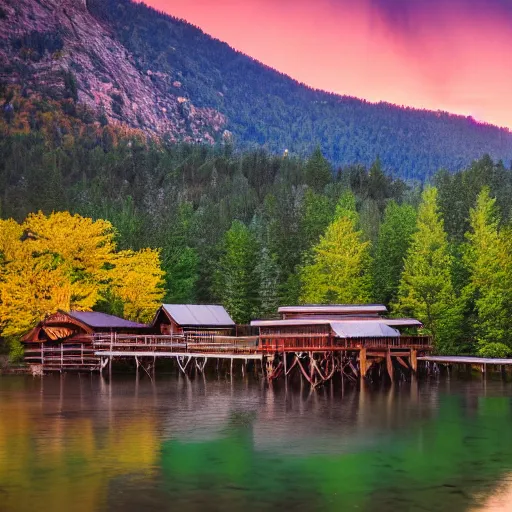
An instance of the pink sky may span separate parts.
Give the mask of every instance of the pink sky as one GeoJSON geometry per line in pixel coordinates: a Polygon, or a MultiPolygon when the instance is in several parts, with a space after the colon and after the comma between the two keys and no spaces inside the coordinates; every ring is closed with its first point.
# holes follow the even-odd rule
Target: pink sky
{"type": "Polygon", "coordinates": [[[470,115],[479,120],[512,128],[512,68],[509,57],[512,46],[512,11],[495,0],[418,0],[357,0],[147,0],[147,4],[177,17],[185,19],[233,47],[290,76],[313,87],[375,101],[384,100],[395,104],[470,115]]]}

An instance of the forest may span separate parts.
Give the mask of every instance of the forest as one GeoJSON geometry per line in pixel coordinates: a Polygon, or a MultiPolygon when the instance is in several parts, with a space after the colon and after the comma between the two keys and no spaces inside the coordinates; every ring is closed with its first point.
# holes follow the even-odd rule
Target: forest
{"type": "Polygon", "coordinates": [[[512,170],[486,155],[458,173],[438,170],[428,184],[402,181],[386,174],[378,157],[371,165],[332,166],[319,147],[305,160],[285,154],[278,156],[261,149],[242,151],[227,143],[214,146],[174,144],[149,138],[137,131],[90,121],[86,111],[65,114],[71,103],[40,101],[36,110],[29,99],[16,98],[16,118],[0,119],[0,219],[0,326],[4,336],[19,336],[23,328],[13,320],[11,294],[19,298],[27,283],[19,275],[32,271],[34,284],[41,280],[40,271],[57,270],[54,291],[41,292],[48,304],[31,307],[32,320],[63,302],[71,307],[90,307],[144,321],[157,301],[223,303],[238,323],[273,315],[280,304],[378,301],[389,306],[391,314],[416,316],[434,336],[438,353],[498,355],[512,354],[512,247],[510,240],[512,170]],[[129,282],[139,282],[133,258],[141,258],[150,278],[138,297],[128,297],[129,282]],[[91,229],[102,252],[86,269],[79,240],[91,237],[91,229]],[[92,294],[72,291],[74,286],[99,283],[92,294]],[[90,226],[78,236],[72,238],[73,226],[90,226]],[[95,277],[107,264],[108,276],[95,277]],[[66,294],[57,283],[65,282],[66,294]],[[60,294],[55,303],[52,293],[60,294]]]}
{"type": "Polygon", "coordinates": [[[476,122],[474,118],[402,107],[384,102],[374,104],[356,98],[315,90],[233,49],[226,44],[209,36],[191,24],[156,11],[142,3],[125,0],[89,0],[87,4],[90,12],[108,26],[133,57],[138,70],[145,74],[150,70],[154,87],[188,99],[197,107],[212,107],[228,118],[227,128],[233,135],[238,147],[249,149],[262,146],[272,152],[281,153],[286,150],[305,159],[319,143],[325,157],[336,165],[362,164],[368,167],[379,154],[384,169],[406,180],[429,180],[440,167],[453,171],[462,169],[485,151],[495,158],[510,162],[512,151],[512,135],[509,130],[476,122]]]}

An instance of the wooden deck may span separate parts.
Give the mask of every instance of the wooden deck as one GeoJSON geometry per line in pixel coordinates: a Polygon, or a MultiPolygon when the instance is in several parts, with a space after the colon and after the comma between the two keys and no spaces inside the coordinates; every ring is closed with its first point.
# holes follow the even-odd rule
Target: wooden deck
{"type": "Polygon", "coordinates": [[[382,365],[392,381],[394,373],[415,372],[417,367],[417,357],[430,351],[431,338],[424,336],[409,336],[374,338],[342,339],[316,332],[289,334],[230,337],[207,333],[190,332],[185,334],[165,335],[137,334],[100,334],[83,336],[52,346],[42,343],[29,345],[26,349],[26,360],[41,372],[48,371],[102,371],[107,367],[111,372],[113,361],[130,360],[147,372],[154,371],[157,359],[173,359],[182,373],[198,372],[203,373],[208,362],[217,359],[217,368],[222,367],[228,359],[229,374],[240,370],[234,362],[242,363],[241,372],[244,373],[249,362],[261,362],[258,366],[269,382],[293,372],[306,379],[314,388],[338,375],[353,381],[378,373],[380,379],[381,371],[377,369],[382,365]]]}
{"type": "Polygon", "coordinates": [[[433,362],[433,363],[471,365],[512,365],[512,359],[502,359],[486,358],[467,356],[432,356],[428,356],[418,357],[418,361],[433,362]]]}

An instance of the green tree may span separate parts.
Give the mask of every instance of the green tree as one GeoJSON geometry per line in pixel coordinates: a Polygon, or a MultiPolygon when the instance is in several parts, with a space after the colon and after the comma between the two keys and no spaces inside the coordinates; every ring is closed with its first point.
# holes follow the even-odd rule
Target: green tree
{"type": "Polygon", "coordinates": [[[378,302],[388,305],[396,301],[401,275],[403,271],[405,258],[414,232],[416,228],[416,210],[409,204],[398,205],[395,201],[390,201],[386,208],[383,221],[380,226],[373,267],[374,297],[378,302]]]}
{"type": "Polygon", "coordinates": [[[255,272],[257,253],[257,244],[255,238],[247,226],[241,222],[234,220],[230,229],[225,234],[222,244],[223,248],[215,278],[215,293],[237,323],[246,323],[250,321],[253,313],[257,309],[258,295],[258,285],[255,272]]]}
{"type": "Polygon", "coordinates": [[[398,295],[398,310],[402,313],[409,314],[421,320],[428,332],[432,334],[437,352],[443,353],[456,353],[460,350],[457,345],[461,319],[461,307],[452,284],[451,270],[453,261],[450,253],[442,218],[438,209],[436,188],[428,188],[424,191],[418,213],[416,232],[413,234],[405,262],[404,271],[401,277],[398,295]]]}
{"type": "Polygon", "coordinates": [[[474,324],[476,337],[479,352],[484,355],[497,352],[504,356],[511,352],[512,332],[512,289],[511,285],[512,259],[510,233],[500,231],[499,217],[496,205],[496,199],[491,197],[489,187],[484,187],[478,196],[475,207],[470,210],[470,230],[466,234],[467,244],[464,256],[464,261],[470,276],[469,283],[465,291],[468,298],[472,304],[475,312],[475,320],[474,324]]]}
{"type": "Polygon", "coordinates": [[[308,189],[305,194],[302,204],[299,229],[300,235],[301,247],[298,247],[299,251],[304,251],[309,252],[317,243],[329,224],[333,220],[334,212],[334,203],[327,197],[308,189]]]}
{"type": "Polygon", "coordinates": [[[305,167],[305,183],[314,190],[319,192],[323,190],[327,184],[332,181],[333,177],[331,166],[322,153],[320,146],[317,146],[307,163],[305,167]]]}
{"type": "Polygon", "coordinates": [[[173,303],[190,304],[196,302],[196,286],[199,279],[199,271],[200,259],[196,250],[186,246],[178,253],[174,252],[166,262],[167,273],[166,278],[167,291],[165,299],[168,303],[173,303]]]}
{"type": "Polygon", "coordinates": [[[162,243],[163,247],[162,266],[166,273],[166,292],[165,300],[170,303],[193,303],[197,300],[196,289],[199,278],[200,258],[196,249],[191,246],[194,227],[194,212],[192,204],[186,202],[179,205],[173,220],[165,233],[165,237],[162,243]]]}
{"type": "Polygon", "coordinates": [[[301,271],[302,287],[301,302],[306,303],[351,303],[366,302],[370,300],[371,291],[369,242],[363,240],[362,233],[358,228],[358,217],[355,207],[355,199],[352,194],[348,193],[343,195],[337,207],[336,218],[328,227],[325,233],[313,250],[313,262],[304,266],[301,271]]]}
{"type": "Polygon", "coordinates": [[[271,253],[267,247],[262,246],[259,254],[259,258],[255,268],[256,277],[258,282],[258,316],[269,317],[276,315],[279,304],[279,294],[280,272],[276,257],[271,253]]]}

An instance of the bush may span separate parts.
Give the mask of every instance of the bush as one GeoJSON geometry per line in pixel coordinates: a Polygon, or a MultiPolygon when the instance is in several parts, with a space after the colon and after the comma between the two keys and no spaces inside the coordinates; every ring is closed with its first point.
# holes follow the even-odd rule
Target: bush
{"type": "Polygon", "coordinates": [[[24,350],[23,346],[18,338],[9,338],[7,341],[9,349],[9,362],[12,364],[18,364],[23,362],[24,356],[24,350]]]}
{"type": "Polygon", "coordinates": [[[492,343],[482,344],[481,345],[478,351],[478,355],[482,357],[493,358],[506,358],[511,355],[512,351],[508,346],[502,343],[494,342],[496,343],[492,343]]]}

